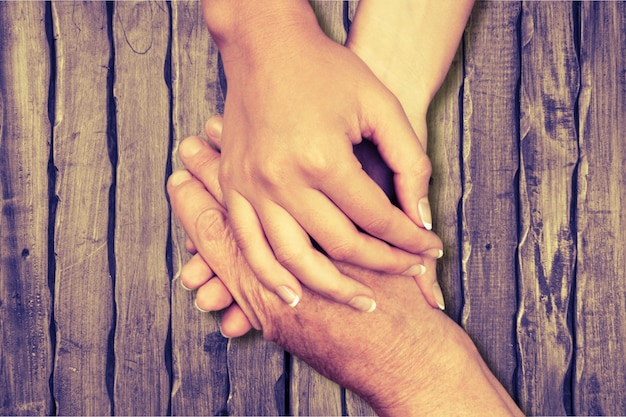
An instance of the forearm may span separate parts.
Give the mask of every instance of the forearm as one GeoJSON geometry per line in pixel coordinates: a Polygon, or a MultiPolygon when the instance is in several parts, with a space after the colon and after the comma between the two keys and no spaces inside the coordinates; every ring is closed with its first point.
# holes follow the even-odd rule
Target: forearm
{"type": "Polygon", "coordinates": [[[384,0],[361,0],[347,41],[350,48],[365,60],[373,71],[399,99],[411,119],[424,116],[431,101],[445,77],[456,51],[474,1],[475,0],[395,0],[392,5],[384,0]]]}

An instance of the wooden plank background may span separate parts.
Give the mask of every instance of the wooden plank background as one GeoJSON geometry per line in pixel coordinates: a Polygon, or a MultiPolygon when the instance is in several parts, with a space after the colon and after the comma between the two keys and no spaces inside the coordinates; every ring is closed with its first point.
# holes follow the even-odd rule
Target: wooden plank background
{"type": "MultiPolygon", "coordinates": [[[[79,415],[368,415],[373,411],[356,396],[320,376],[300,360],[263,341],[257,333],[232,341],[220,337],[217,317],[193,309],[193,295],[179,287],[178,272],[187,258],[182,230],[172,218],[164,191],[167,174],[180,165],[175,150],[182,137],[201,132],[205,119],[222,110],[226,86],[217,51],[206,30],[197,1],[79,2],[0,2],[0,182],[2,198],[0,225],[0,415],[74,414],[79,415]]],[[[434,167],[431,198],[437,231],[444,240],[446,255],[438,267],[449,315],[467,330],[495,373],[526,413],[537,415],[626,415],[626,280],[626,170],[626,2],[478,1],[451,69],[429,112],[429,151],[434,167]]],[[[343,42],[357,2],[312,1],[321,26],[337,41],[343,42]]]]}

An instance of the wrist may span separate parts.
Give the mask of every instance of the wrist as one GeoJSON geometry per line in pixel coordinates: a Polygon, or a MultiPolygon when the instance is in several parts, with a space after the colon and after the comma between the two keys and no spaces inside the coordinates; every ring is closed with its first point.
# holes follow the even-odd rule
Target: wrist
{"type": "Polygon", "coordinates": [[[202,0],[203,13],[208,29],[220,52],[227,78],[245,70],[247,72],[256,70],[266,63],[275,65],[275,59],[291,54],[296,47],[301,47],[306,36],[320,30],[313,12],[306,0],[276,0],[269,2],[242,0],[202,0]]]}

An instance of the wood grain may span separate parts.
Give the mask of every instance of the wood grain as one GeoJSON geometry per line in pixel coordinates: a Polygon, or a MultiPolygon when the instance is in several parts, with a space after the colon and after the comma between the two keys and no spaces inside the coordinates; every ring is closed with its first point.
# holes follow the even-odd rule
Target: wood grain
{"type": "Polygon", "coordinates": [[[516,306],[516,272],[515,261],[517,241],[516,209],[516,177],[518,169],[518,153],[517,88],[520,62],[519,57],[517,23],[521,7],[519,2],[476,2],[464,37],[465,55],[465,70],[463,112],[463,192],[461,220],[463,231],[461,256],[462,264],[464,303],[462,314],[462,324],[474,341],[487,363],[509,392],[513,394],[513,377],[516,365],[514,338],[516,306]]]}
{"type": "Polygon", "coordinates": [[[311,0],[310,4],[314,11],[320,26],[329,38],[342,45],[345,43],[347,36],[343,18],[344,14],[344,1],[311,0]]]}
{"type": "Polygon", "coordinates": [[[433,214],[433,227],[444,243],[444,257],[437,262],[437,276],[444,293],[447,314],[456,322],[460,322],[460,316],[463,303],[463,297],[460,284],[461,276],[459,256],[460,242],[458,211],[462,194],[461,169],[461,131],[459,127],[461,118],[459,113],[462,82],[463,82],[463,50],[459,48],[444,82],[430,105],[427,117],[428,131],[428,152],[432,165],[432,173],[429,191],[429,198],[433,214]]]}
{"type": "Polygon", "coordinates": [[[623,276],[626,265],[626,183],[624,133],[626,126],[626,2],[583,2],[581,14],[581,75],[582,87],[579,100],[580,118],[579,141],[581,156],[578,174],[579,191],[577,204],[578,250],[575,304],[576,312],[574,317],[576,337],[573,413],[584,415],[621,415],[626,413],[626,397],[624,393],[626,373],[626,281],[623,276]]]}
{"type": "MultiPolygon", "coordinates": [[[[324,379],[256,334],[231,342],[219,336],[216,318],[193,310],[193,293],[182,292],[175,277],[186,259],[183,233],[171,219],[163,190],[167,173],[180,165],[174,151],[180,139],[199,132],[210,114],[223,111],[223,96],[217,54],[201,19],[198,2],[104,2],[0,2],[0,188],[2,195],[0,225],[0,415],[90,414],[181,415],[375,414],[362,400],[324,379]],[[48,43],[46,29],[57,41],[48,43]]],[[[624,143],[626,104],[626,2],[526,2],[477,2],[460,52],[429,113],[430,153],[434,168],[431,196],[436,227],[447,247],[439,272],[450,316],[462,323],[501,380],[530,414],[623,415],[626,409],[623,392],[626,379],[626,287],[622,274],[626,268],[624,143]]],[[[313,8],[328,33],[339,41],[345,40],[344,11],[351,20],[359,2],[313,1],[313,8]]]]}
{"type": "Polygon", "coordinates": [[[109,270],[108,247],[109,193],[112,181],[112,167],[108,157],[107,136],[107,81],[111,51],[108,33],[106,4],[102,2],[87,2],[83,3],[55,2],[52,6],[56,56],[56,82],[54,140],[54,161],[56,169],[56,186],[57,204],[54,237],[56,257],[55,292],[56,349],[53,387],[58,413],[62,415],[110,415],[112,408],[106,381],[107,367],[110,363],[108,339],[114,325],[113,312],[113,285],[109,270]]]}
{"type": "Polygon", "coordinates": [[[229,340],[228,349],[228,367],[230,382],[230,393],[227,406],[228,415],[287,415],[286,398],[288,381],[284,362],[285,358],[284,351],[274,344],[265,341],[259,332],[253,331],[245,336],[229,340]]]}
{"type": "MultiPolygon", "coordinates": [[[[179,275],[181,267],[190,258],[185,248],[185,233],[175,219],[172,223],[173,263],[174,278],[171,297],[172,309],[172,350],[173,362],[172,415],[217,415],[225,413],[229,387],[226,352],[228,340],[221,336],[217,317],[212,314],[203,314],[194,308],[195,292],[186,292],[180,284],[179,275]]],[[[178,148],[180,141],[188,135],[202,134],[205,121],[223,107],[223,99],[219,77],[217,48],[211,39],[203,20],[199,2],[172,2],[172,63],[173,131],[174,149],[178,148]]],[[[171,161],[175,170],[183,167],[175,151],[171,161]]]]}
{"type": "Polygon", "coordinates": [[[521,150],[520,173],[520,225],[521,229],[518,260],[520,301],[518,316],[517,340],[519,352],[519,366],[518,391],[522,408],[529,414],[563,415],[571,412],[569,405],[569,370],[573,349],[572,335],[567,322],[573,285],[576,254],[571,207],[573,201],[574,173],[578,157],[575,110],[578,95],[579,73],[577,53],[574,41],[574,21],[572,4],[564,2],[524,2],[521,23],[521,94],[520,129],[521,150]]]}
{"type": "Polygon", "coordinates": [[[299,416],[336,416],[342,414],[342,397],[341,388],[335,383],[322,376],[303,361],[293,356],[291,371],[291,383],[290,400],[291,410],[290,415],[299,416]]]}
{"type": "Polygon", "coordinates": [[[115,295],[117,319],[114,346],[115,352],[114,413],[124,415],[159,415],[168,413],[170,382],[166,363],[170,314],[170,279],[165,259],[168,238],[169,212],[164,190],[170,135],[170,93],[166,83],[169,34],[169,11],[166,2],[139,2],[119,2],[114,4],[113,25],[115,60],[115,81],[117,152],[115,228],[114,246],[115,256],[115,295]]]}
{"type": "Polygon", "coordinates": [[[2,195],[0,225],[0,358],[0,415],[48,415],[54,410],[49,384],[52,369],[51,316],[52,309],[51,290],[48,283],[48,220],[49,210],[48,187],[48,167],[51,133],[47,111],[48,89],[51,69],[49,48],[45,28],[45,4],[40,2],[0,2],[0,186],[2,195]]]}

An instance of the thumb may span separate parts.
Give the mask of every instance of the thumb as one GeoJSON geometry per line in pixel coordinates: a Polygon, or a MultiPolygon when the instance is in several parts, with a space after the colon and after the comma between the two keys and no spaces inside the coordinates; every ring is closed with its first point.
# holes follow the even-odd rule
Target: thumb
{"type": "MultiPolygon", "coordinates": [[[[384,100],[372,114],[366,119],[368,123],[362,128],[362,132],[369,132],[369,139],[376,145],[381,156],[385,162],[394,173],[394,183],[399,203],[404,212],[418,225],[428,230],[432,230],[432,220],[428,196],[428,190],[432,169],[431,163],[425,150],[412,127],[398,100],[394,97],[390,100],[384,100]]],[[[426,135],[425,122],[422,130],[426,135]]]]}

